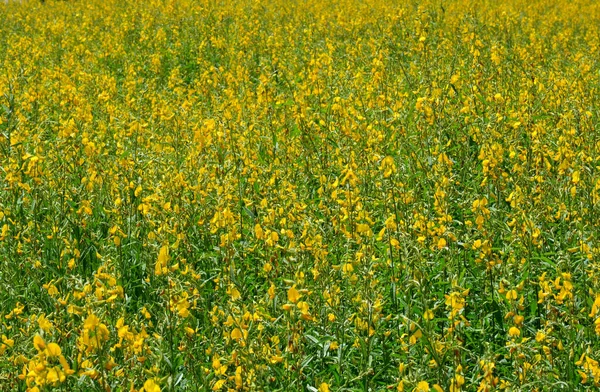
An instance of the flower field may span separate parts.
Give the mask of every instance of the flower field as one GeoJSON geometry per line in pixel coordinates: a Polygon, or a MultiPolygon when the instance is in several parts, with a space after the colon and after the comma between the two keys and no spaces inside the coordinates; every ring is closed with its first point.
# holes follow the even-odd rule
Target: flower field
{"type": "Polygon", "coordinates": [[[0,2],[0,391],[389,391],[582,391],[600,388],[600,4],[591,0],[421,0],[262,0],[40,1],[0,2]]]}

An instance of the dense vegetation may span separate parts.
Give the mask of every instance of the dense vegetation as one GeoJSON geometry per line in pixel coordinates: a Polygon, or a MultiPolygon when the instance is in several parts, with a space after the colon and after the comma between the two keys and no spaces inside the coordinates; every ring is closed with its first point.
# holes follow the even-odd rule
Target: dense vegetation
{"type": "Polygon", "coordinates": [[[406,391],[525,391],[584,390],[600,385],[600,226],[600,83],[600,5],[592,0],[423,1],[295,0],[160,0],[147,1],[88,0],[0,3],[0,366],[0,389],[16,391],[406,391]]]}

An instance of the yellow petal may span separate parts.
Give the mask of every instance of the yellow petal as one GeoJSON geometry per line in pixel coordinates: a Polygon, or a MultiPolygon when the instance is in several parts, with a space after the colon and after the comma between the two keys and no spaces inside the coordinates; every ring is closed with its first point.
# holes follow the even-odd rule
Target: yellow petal
{"type": "Polygon", "coordinates": [[[237,340],[242,339],[243,336],[241,331],[239,328],[235,328],[231,333],[231,338],[237,340]]]}
{"type": "Polygon", "coordinates": [[[221,389],[224,385],[226,382],[226,380],[219,380],[213,385],[212,389],[213,391],[217,391],[221,389]]]}
{"type": "Polygon", "coordinates": [[[42,337],[38,335],[37,335],[35,336],[34,337],[34,347],[39,351],[41,351],[45,349],[46,345],[42,337]]]}
{"type": "Polygon", "coordinates": [[[160,392],[161,390],[160,388],[153,379],[148,379],[144,384],[144,391],[147,392],[160,392]]]}
{"type": "Polygon", "coordinates": [[[447,242],[444,238],[440,238],[437,245],[438,249],[442,249],[446,247],[447,243],[447,242]]]}
{"type": "Polygon", "coordinates": [[[47,351],[49,356],[53,357],[57,357],[61,355],[61,348],[55,343],[49,343],[47,346],[47,351]]]}
{"type": "Polygon", "coordinates": [[[84,323],[84,328],[90,330],[95,330],[98,325],[99,325],[100,321],[97,316],[93,315],[95,314],[90,314],[86,319],[84,323]]]}
{"type": "Polygon", "coordinates": [[[295,287],[296,286],[292,286],[288,291],[287,293],[288,299],[290,302],[295,303],[298,301],[301,296],[300,294],[295,287]]]}

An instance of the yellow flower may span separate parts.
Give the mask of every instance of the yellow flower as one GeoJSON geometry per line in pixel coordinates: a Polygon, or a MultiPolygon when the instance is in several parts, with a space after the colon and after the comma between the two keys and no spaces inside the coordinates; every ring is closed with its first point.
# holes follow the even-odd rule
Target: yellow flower
{"type": "Polygon", "coordinates": [[[158,384],[153,380],[155,379],[148,379],[144,384],[143,390],[145,391],[143,392],[159,392],[162,390],[161,389],[158,384]]]}
{"type": "Polygon", "coordinates": [[[432,320],[434,317],[433,311],[431,309],[427,309],[424,313],[423,318],[428,321],[432,320]]]}
{"type": "Polygon", "coordinates": [[[46,332],[50,332],[49,331],[52,327],[52,323],[47,319],[46,318],[43,314],[39,316],[37,321],[40,328],[46,332]]]}
{"type": "Polygon", "coordinates": [[[231,333],[231,338],[237,340],[239,340],[243,338],[243,335],[240,329],[239,328],[235,328],[231,333]]]}
{"type": "Polygon", "coordinates": [[[420,381],[417,385],[413,391],[414,392],[428,392],[430,391],[430,387],[427,381],[420,381]]]}
{"type": "Polygon", "coordinates": [[[61,348],[55,343],[49,343],[47,346],[46,350],[49,356],[52,357],[57,357],[61,355],[61,348]]]}
{"type": "Polygon", "coordinates": [[[276,288],[274,284],[272,282],[269,288],[267,293],[268,293],[270,299],[273,300],[275,297],[275,292],[276,288]]]}
{"type": "Polygon", "coordinates": [[[213,391],[217,391],[221,389],[225,384],[227,380],[223,379],[220,380],[219,380],[213,385],[212,389],[213,391]]]}
{"type": "Polygon", "coordinates": [[[516,337],[520,336],[521,332],[519,329],[519,328],[512,326],[509,330],[509,332],[508,332],[511,337],[516,337]]]}
{"type": "Polygon", "coordinates": [[[311,320],[312,318],[309,312],[309,305],[305,301],[301,301],[296,304],[297,307],[300,311],[302,315],[302,318],[306,320],[311,320]]]}
{"type": "Polygon", "coordinates": [[[518,326],[521,326],[524,320],[524,317],[521,315],[515,315],[513,318],[514,323],[518,326]]]}
{"type": "Polygon", "coordinates": [[[512,289],[514,290],[509,290],[506,295],[507,300],[516,300],[517,298],[517,294],[516,290],[512,289]]]}
{"type": "Polygon", "coordinates": [[[447,243],[446,239],[442,238],[441,237],[438,241],[437,245],[438,249],[442,249],[446,247],[447,243]]]}
{"type": "Polygon", "coordinates": [[[46,380],[49,384],[53,384],[57,383],[60,379],[58,372],[55,368],[50,368],[52,369],[49,369],[46,375],[46,380]]]}
{"type": "Polygon", "coordinates": [[[292,286],[288,291],[287,293],[288,301],[295,303],[298,301],[301,296],[301,295],[295,287],[296,286],[292,286]]]}
{"type": "Polygon", "coordinates": [[[84,323],[84,328],[93,332],[100,323],[100,321],[98,317],[93,314],[90,314],[86,319],[84,323]]]}
{"type": "Polygon", "coordinates": [[[167,263],[169,259],[169,249],[168,245],[162,246],[159,252],[159,255],[155,264],[155,276],[159,276],[167,272],[167,263]]]}
{"type": "Polygon", "coordinates": [[[34,347],[39,351],[40,351],[44,350],[46,346],[45,342],[41,336],[37,335],[35,335],[33,340],[34,344],[34,347]]]}
{"type": "Polygon", "coordinates": [[[10,339],[8,338],[4,335],[2,335],[2,342],[7,346],[12,348],[14,345],[14,339],[10,339]]]}

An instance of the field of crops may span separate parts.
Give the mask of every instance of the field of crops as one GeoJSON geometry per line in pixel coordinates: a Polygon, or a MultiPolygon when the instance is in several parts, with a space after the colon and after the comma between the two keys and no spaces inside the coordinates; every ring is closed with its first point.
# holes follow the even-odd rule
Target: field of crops
{"type": "Polygon", "coordinates": [[[33,1],[0,3],[0,391],[8,391],[464,391],[529,391],[588,390],[600,386],[600,4],[590,0],[413,0],[267,0],[33,1]]]}

